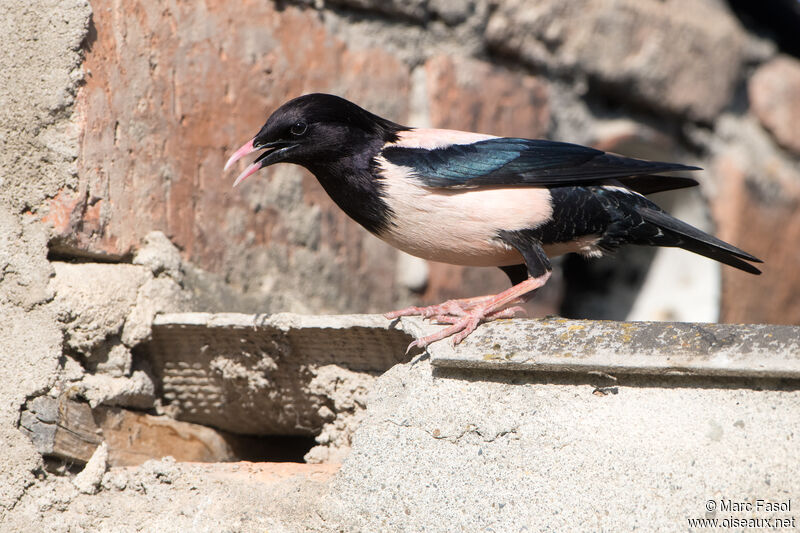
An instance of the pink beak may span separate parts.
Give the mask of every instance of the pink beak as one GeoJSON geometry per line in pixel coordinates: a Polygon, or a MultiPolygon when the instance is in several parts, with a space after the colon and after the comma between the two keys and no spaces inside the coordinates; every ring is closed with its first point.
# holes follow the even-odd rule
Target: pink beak
{"type": "MultiPolygon", "coordinates": [[[[253,145],[254,140],[251,140],[241,147],[229,158],[224,167],[224,170],[228,170],[236,161],[256,150],[253,145]]],[[[261,167],[261,163],[257,162],[250,165],[238,176],[234,182],[233,187],[235,187],[251,175],[258,171],[261,167]]]]}

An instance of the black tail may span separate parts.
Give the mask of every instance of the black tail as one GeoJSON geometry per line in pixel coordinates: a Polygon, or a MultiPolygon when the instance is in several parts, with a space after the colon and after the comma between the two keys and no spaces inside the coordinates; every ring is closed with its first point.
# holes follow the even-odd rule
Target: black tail
{"type": "Polygon", "coordinates": [[[638,176],[626,177],[616,179],[624,186],[640,194],[645,195],[691,187],[699,185],[697,181],[691,178],[672,176],[650,175],[642,175],[638,176]]]}
{"type": "Polygon", "coordinates": [[[762,263],[761,260],[741,250],[663,212],[649,207],[637,206],[636,210],[645,220],[661,229],[665,234],[652,244],[663,246],[676,246],[712,259],[752,274],[759,275],[761,271],[745,261],[762,263]]]}

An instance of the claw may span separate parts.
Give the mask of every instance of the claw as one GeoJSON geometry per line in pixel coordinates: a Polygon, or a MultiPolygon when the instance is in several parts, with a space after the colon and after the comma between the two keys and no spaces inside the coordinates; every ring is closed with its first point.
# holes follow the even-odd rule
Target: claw
{"type": "Polygon", "coordinates": [[[466,319],[464,323],[460,332],[456,333],[453,337],[453,346],[457,345],[477,328],[482,319],[481,317],[474,316],[466,319]]]}
{"type": "Polygon", "coordinates": [[[406,355],[408,355],[411,351],[414,348],[418,346],[419,346],[419,340],[414,340],[416,341],[411,342],[406,349],[405,354],[406,355]]]}

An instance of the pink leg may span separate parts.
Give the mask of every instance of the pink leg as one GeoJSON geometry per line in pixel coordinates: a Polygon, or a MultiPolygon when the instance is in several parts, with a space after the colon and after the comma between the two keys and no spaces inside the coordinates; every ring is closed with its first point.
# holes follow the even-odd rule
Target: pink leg
{"type": "MultiPolygon", "coordinates": [[[[487,322],[499,319],[512,318],[518,313],[526,314],[526,310],[520,306],[515,306],[497,311],[486,315],[482,322],[487,322]]],[[[438,315],[432,318],[437,322],[444,324],[457,324],[462,318],[462,316],[442,315],[438,315]]]]}
{"type": "Polygon", "coordinates": [[[445,315],[463,316],[470,309],[478,304],[489,300],[496,295],[486,295],[477,297],[449,300],[440,304],[430,306],[422,307],[413,306],[384,314],[387,319],[394,319],[403,316],[421,316],[426,318],[445,315]]]}
{"type": "Polygon", "coordinates": [[[419,315],[426,317],[434,316],[437,321],[452,324],[436,333],[414,341],[409,346],[409,350],[416,346],[424,348],[433,342],[452,336],[454,345],[459,343],[477,328],[480,323],[501,318],[509,318],[522,309],[518,307],[507,308],[507,306],[522,301],[523,296],[543,286],[552,274],[547,272],[536,278],[530,278],[496,295],[460,300],[452,300],[440,305],[423,308],[410,308],[388,314],[386,318],[394,318],[398,316],[419,315]],[[411,313],[412,309],[418,310],[411,313]]]}

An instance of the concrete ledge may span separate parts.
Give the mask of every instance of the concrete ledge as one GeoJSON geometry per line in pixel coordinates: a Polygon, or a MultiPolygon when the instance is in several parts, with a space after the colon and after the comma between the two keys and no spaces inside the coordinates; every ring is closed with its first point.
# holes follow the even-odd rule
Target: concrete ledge
{"type": "MultiPolygon", "coordinates": [[[[659,322],[624,322],[547,318],[502,320],[482,325],[457,348],[447,339],[428,346],[432,364],[437,367],[527,371],[631,373],[636,374],[763,377],[800,379],[800,326],[659,322]]],[[[286,313],[267,315],[191,313],[157,315],[153,325],[159,353],[175,356],[198,341],[197,332],[206,331],[202,339],[203,352],[230,353],[246,339],[274,340],[276,334],[288,341],[294,355],[313,360],[337,361],[354,369],[380,372],[408,358],[404,353],[408,343],[441,327],[416,318],[405,318],[391,322],[378,315],[301,315],[286,313]]]]}
{"type": "Polygon", "coordinates": [[[315,435],[342,410],[354,411],[353,398],[365,394],[373,378],[405,358],[405,348],[414,339],[408,333],[389,327],[389,322],[381,317],[368,315],[308,316],[290,314],[262,315],[191,313],[158,315],[153,322],[153,338],[144,348],[162,396],[168,405],[167,413],[181,420],[204,424],[235,433],[257,435],[315,435]]]}
{"type": "Polygon", "coordinates": [[[432,365],[439,367],[480,369],[485,371],[506,370],[520,371],[591,372],[639,374],[790,378],[800,379],[800,327],[795,326],[641,322],[623,322],[557,319],[549,318],[537,320],[520,319],[499,321],[482,326],[456,349],[448,342],[435,343],[429,347],[432,365]]]}
{"type": "Polygon", "coordinates": [[[364,419],[353,437],[352,451],[331,483],[330,495],[337,505],[327,508],[326,522],[353,531],[690,531],[702,528],[695,519],[757,518],[797,524],[795,500],[800,488],[796,470],[800,455],[797,443],[800,384],[797,380],[707,376],[624,375],[609,388],[604,377],[577,373],[505,372],[433,367],[426,358],[412,364],[396,365],[376,381],[364,419]],[[724,508],[731,501],[751,504],[753,512],[729,512],[724,508]],[[756,501],[780,502],[782,511],[756,510],[756,501]]]}
{"type": "MultiPolygon", "coordinates": [[[[363,402],[352,398],[364,394],[373,378],[396,364],[409,359],[404,350],[412,340],[443,327],[412,317],[391,322],[378,315],[343,315],[331,316],[284,314],[268,315],[181,313],[156,316],[153,326],[153,338],[146,349],[162,395],[176,418],[245,434],[315,434],[344,408],[353,414],[363,402]]],[[[624,374],[800,379],[800,326],[594,321],[549,318],[503,320],[482,325],[457,348],[447,339],[427,347],[433,367],[476,370],[492,373],[507,371],[624,374]]]]}
{"type": "MultiPolygon", "coordinates": [[[[389,321],[378,315],[311,316],[290,314],[265,315],[182,313],[156,316],[153,326],[153,337],[145,348],[165,413],[178,419],[244,435],[313,435],[320,445],[305,457],[312,462],[340,461],[347,455],[352,433],[362,420],[367,395],[378,375],[411,357],[405,353],[409,342],[443,327],[417,318],[389,321]]],[[[509,382],[508,372],[540,372],[622,374],[723,377],[740,380],[755,378],[800,379],[800,328],[791,326],[585,321],[552,318],[539,320],[513,319],[484,324],[456,348],[448,339],[428,346],[429,361],[442,377],[448,377],[446,370],[469,369],[488,379],[509,382]]]]}

